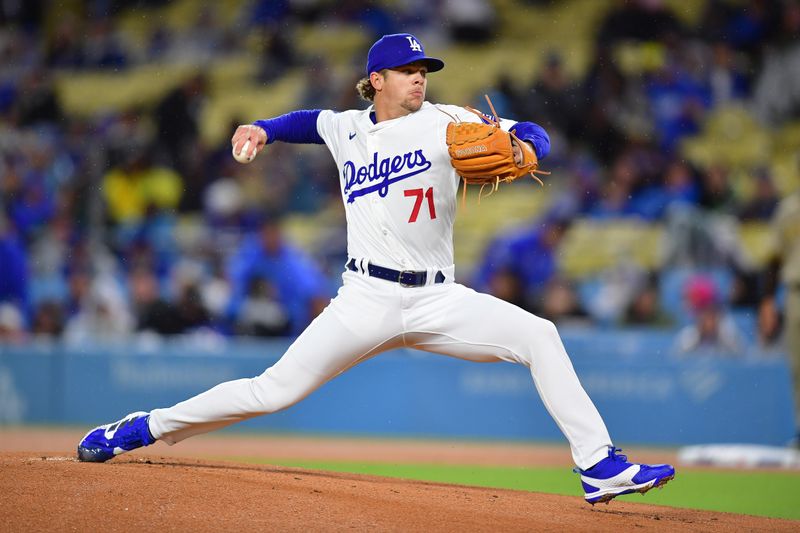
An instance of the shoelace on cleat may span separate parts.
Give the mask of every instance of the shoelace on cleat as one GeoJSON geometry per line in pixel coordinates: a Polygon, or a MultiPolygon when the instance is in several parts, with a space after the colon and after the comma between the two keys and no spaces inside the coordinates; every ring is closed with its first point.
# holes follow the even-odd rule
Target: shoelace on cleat
{"type": "Polygon", "coordinates": [[[618,454],[617,452],[622,452],[622,449],[611,446],[609,450],[608,457],[615,461],[627,462],[627,456],[622,454],[618,454]]]}
{"type": "MultiPolygon", "coordinates": [[[[620,462],[627,462],[627,456],[617,452],[622,452],[622,449],[611,446],[610,445],[608,453],[608,458],[613,461],[620,462]]],[[[573,473],[580,474],[586,472],[586,470],[583,470],[578,467],[573,468],[573,473]]]]}

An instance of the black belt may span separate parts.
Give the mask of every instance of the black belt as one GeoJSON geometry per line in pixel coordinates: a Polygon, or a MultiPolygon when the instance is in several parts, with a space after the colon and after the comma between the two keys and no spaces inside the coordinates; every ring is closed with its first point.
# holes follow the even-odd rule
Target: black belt
{"type": "MultiPolygon", "coordinates": [[[[408,270],[400,271],[372,264],[368,264],[367,269],[369,276],[378,278],[397,283],[404,287],[417,287],[426,285],[428,272],[424,271],[412,271],[408,270]]],[[[437,271],[435,275],[434,283],[439,284],[445,282],[445,276],[441,271],[437,271]]],[[[346,265],[348,269],[355,272],[359,272],[355,259],[350,259],[346,265]]]]}

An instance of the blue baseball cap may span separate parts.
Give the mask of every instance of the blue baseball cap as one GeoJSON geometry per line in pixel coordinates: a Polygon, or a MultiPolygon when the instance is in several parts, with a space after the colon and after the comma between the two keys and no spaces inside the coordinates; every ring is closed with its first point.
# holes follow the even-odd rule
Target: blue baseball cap
{"type": "Polygon", "coordinates": [[[367,75],[381,70],[405,65],[417,61],[423,61],[427,64],[428,72],[435,72],[444,68],[444,62],[439,59],[426,56],[422,45],[416,37],[407,33],[385,35],[371,46],[368,54],[367,67],[367,75]]]}

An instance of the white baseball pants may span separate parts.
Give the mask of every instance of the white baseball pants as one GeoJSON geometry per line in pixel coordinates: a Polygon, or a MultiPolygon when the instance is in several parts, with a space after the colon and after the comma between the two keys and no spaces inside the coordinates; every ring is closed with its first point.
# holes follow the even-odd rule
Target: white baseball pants
{"type": "Polygon", "coordinates": [[[534,383],[546,408],[568,440],[574,461],[579,468],[589,468],[605,457],[611,441],[603,420],[578,380],[555,326],[551,323],[502,300],[452,282],[452,267],[444,283],[410,288],[350,271],[343,273],[344,283],[333,300],[296,340],[278,362],[257,377],[227,382],[169,408],[152,410],[149,428],[154,437],[170,444],[250,418],[279,411],[298,402],[329,380],[368,358],[394,348],[409,347],[477,362],[507,361],[522,364],[530,369],[534,383]]]}

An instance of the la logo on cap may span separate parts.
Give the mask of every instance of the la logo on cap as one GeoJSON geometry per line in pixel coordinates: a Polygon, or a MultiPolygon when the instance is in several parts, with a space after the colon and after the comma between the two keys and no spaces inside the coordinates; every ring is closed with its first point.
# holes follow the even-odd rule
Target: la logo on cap
{"type": "Polygon", "coordinates": [[[406,38],[409,42],[410,48],[410,50],[420,52],[422,52],[422,48],[418,41],[412,36],[408,35],[410,36],[406,36],[406,38]]]}

